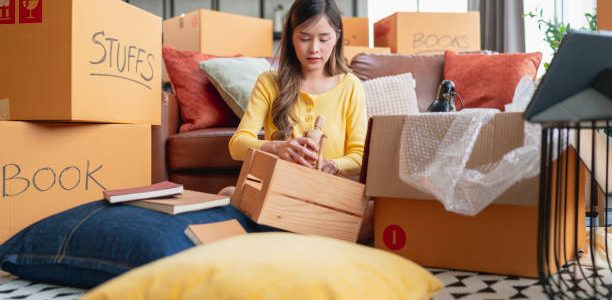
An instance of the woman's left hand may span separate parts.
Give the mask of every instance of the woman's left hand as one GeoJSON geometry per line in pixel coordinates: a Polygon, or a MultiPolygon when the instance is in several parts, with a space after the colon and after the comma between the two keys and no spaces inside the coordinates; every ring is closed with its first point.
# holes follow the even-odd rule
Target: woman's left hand
{"type": "Polygon", "coordinates": [[[334,175],[338,174],[339,170],[338,167],[333,161],[329,160],[323,160],[321,171],[334,175]]]}

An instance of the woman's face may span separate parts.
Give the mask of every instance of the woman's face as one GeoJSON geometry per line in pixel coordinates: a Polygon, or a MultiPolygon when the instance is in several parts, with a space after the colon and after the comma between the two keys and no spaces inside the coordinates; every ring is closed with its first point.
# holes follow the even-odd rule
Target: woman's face
{"type": "Polygon", "coordinates": [[[329,59],[336,45],[337,39],[337,34],[326,16],[322,16],[313,22],[305,22],[309,25],[300,25],[295,28],[292,39],[297,57],[302,67],[303,72],[322,70],[329,59]]]}

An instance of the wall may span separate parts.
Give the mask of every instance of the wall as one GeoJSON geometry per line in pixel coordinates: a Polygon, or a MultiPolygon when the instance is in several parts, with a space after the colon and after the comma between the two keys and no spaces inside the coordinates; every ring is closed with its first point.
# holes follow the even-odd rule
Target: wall
{"type": "MultiPolygon", "coordinates": [[[[259,1],[255,0],[220,0],[220,10],[222,11],[244,15],[259,17],[259,1]]],[[[192,11],[201,8],[211,9],[211,0],[175,0],[175,15],[192,11]]],[[[162,0],[130,0],[129,2],[134,5],[142,8],[159,16],[163,16],[163,11],[162,0]]],[[[273,8],[279,4],[283,5],[286,12],[294,0],[265,0],[265,17],[273,19],[273,8]]],[[[352,4],[352,0],[336,0],[337,3],[344,16],[351,16],[353,11],[352,4]]],[[[368,0],[358,0],[358,16],[366,16],[368,12],[367,8],[368,0]]]]}

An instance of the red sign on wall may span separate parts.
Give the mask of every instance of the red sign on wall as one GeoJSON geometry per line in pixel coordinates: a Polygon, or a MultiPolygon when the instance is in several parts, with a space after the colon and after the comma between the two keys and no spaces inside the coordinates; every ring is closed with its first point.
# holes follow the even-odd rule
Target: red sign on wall
{"type": "Polygon", "coordinates": [[[14,24],[15,22],[15,0],[0,0],[0,24],[14,24]]]}
{"type": "Polygon", "coordinates": [[[393,224],[386,227],[383,232],[383,241],[386,247],[391,250],[400,250],[405,246],[406,242],[406,234],[404,230],[398,225],[393,224]]]}
{"type": "Polygon", "coordinates": [[[19,0],[19,23],[42,23],[42,0],[19,0]]]}

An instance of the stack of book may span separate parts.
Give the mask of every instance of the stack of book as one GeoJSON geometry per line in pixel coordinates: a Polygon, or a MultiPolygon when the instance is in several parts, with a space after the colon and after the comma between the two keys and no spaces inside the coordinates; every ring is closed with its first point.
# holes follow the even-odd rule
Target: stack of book
{"type": "MultiPolygon", "coordinates": [[[[106,200],[111,203],[121,203],[162,212],[173,215],[182,213],[207,209],[227,205],[230,203],[230,197],[220,195],[187,190],[183,189],[183,185],[167,181],[152,184],[152,185],[134,188],[104,191],[103,194],[106,200]]],[[[246,232],[237,220],[233,219],[225,221],[203,224],[193,224],[188,226],[184,233],[195,245],[206,244],[219,240],[237,235],[246,234],[246,232]]]]}
{"type": "Polygon", "coordinates": [[[229,197],[220,195],[207,193],[188,190],[184,190],[183,185],[167,181],[152,184],[152,185],[134,188],[104,191],[104,198],[111,203],[123,203],[144,208],[158,211],[173,215],[227,205],[230,203],[229,197]]]}

